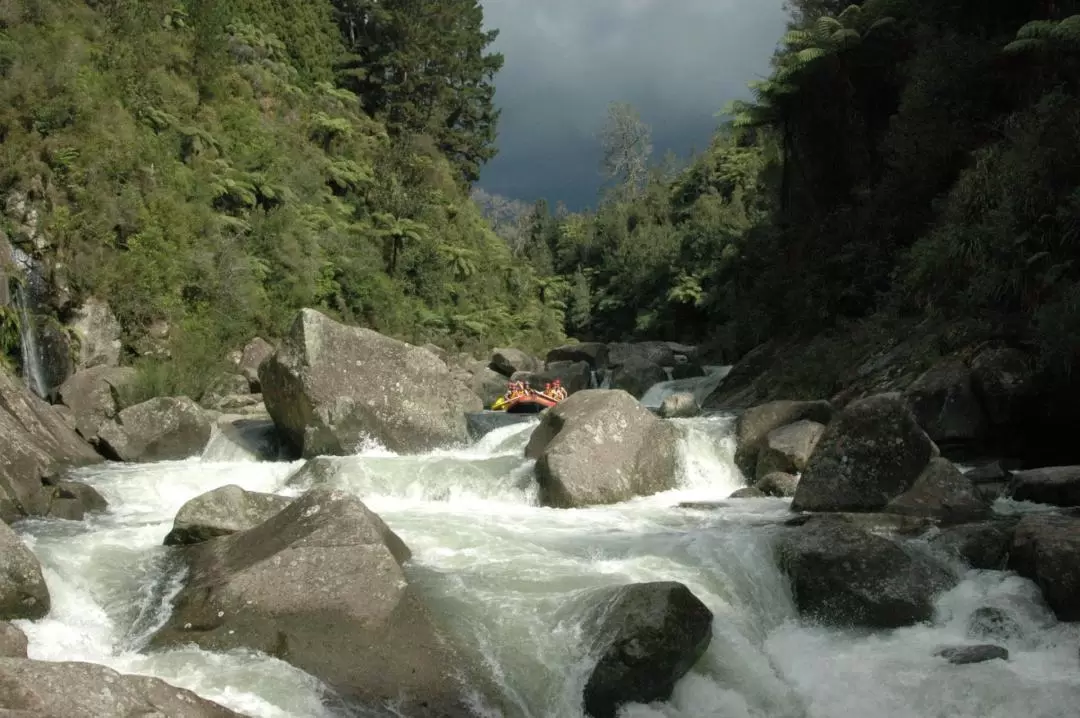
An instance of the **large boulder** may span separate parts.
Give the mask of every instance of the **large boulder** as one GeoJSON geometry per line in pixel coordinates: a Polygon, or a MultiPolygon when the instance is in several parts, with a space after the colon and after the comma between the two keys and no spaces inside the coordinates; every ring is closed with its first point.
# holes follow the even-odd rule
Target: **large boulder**
{"type": "Polygon", "coordinates": [[[661,366],[639,355],[632,355],[623,363],[612,370],[611,375],[611,389],[622,389],[638,399],[642,398],[649,389],[654,385],[668,380],[668,375],[661,366]]]}
{"type": "Polygon", "coordinates": [[[7,524],[0,522],[0,620],[39,619],[48,614],[51,606],[50,595],[38,560],[20,538],[7,524]]]}
{"type": "Polygon", "coordinates": [[[814,518],[797,528],[782,529],[776,546],[777,556],[781,567],[790,578],[797,608],[803,616],[828,625],[876,628],[893,628],[930,620],[933,616],[935,597],[956,582],[950,573],[927,558],[908,552],[892,540],[858,527],[842,518],[824,516],[814,518]]]}
{"type": "Polygon", "coordinates": [[[825,424],[804,419],[770,431],[758,451],[755,477],[760,479],[774,472],[793,474],[801,473],[806,467],[815,447],[825,429],[825,424]]]}
{"type": "Polygon", "coordinates": [[[656,417],[626,392],[618,390],[586,390],[572,395],[547,411],[532,435],[525,451],[526,457],[535,459],[542,503],[548,506],[566,508],[622,502],[635,496],[648,495],[674,488],[678,463],[678,431],[672,424],[656,417]]]}
{"type": "Polygon", "coordinates": [[[126,408],[118,413],[115,421],[101,427],[98,432],[98,447],[107,457],[126,462],[149,462],[185,459],[199,454],[205,447],[212,433],[212,421],[190,397],[159,397],[126,408]]]}
{"type": "Polygon", "coordinates": [[[266,407],[288,443],[303,457],[350,454],[366,440],[373,439],[395,452],[419,452],[467,440],[464,412],[483,409],[481,400],[462,383],[453,379],[446,364],[428,351],[367,329],[343,325],[312,309],[302,309],[277,352],[260,366],[259,373],[266,407]]]}
{"type": "Polygon", "coordinates": [[[584,691],[585,712],[594,718],[614,718],[623,703],[650,703],[669,699],[677,681],[688,672],[707,650],[711,640],[713,614],[685,585],[675,582],[652,582],[602,589],[592,613],[585,621],[585,634],[592,634],[591,650],[598,660],[587,681],[584,691]]]}
{"type": "Polygon", "coordinates": [[[173,527],[164,540],[164,545],[188,545],[250,529],[277,514],[291,503],[292,499],[280,495],[243,490],[240,486],[229,484],[192,498],[183,505],[175,517],[173,527]]]}
{"type": "Polygon", "coordinates": [[[243,349],[237,365],[239,372],[248,382],[248,390],[252,393],[261,393],[261,385],[258,373],[261,365],[274,354],[275,350],[274,346],[260,337],[254,337],[243,349]]]}
{"type": "Polygon", "coordinates": [[[1080,518],[1049,514],[1028,514],[1022,518],[1016,527],[1008,559],[1008,568],[1033,581],[1039,586],[1048,605],[1061,621],[1080,621],[1080,518]]]}
{"type": "Polygon", "coordinates": [[[193,643],[207,650],[255,649],[270,654],[316,676],[348,696],[373,706],[401,700],[398,707],[404,715],[470,716],[466,695],[475,676],[442,634],[403,572],[402,564],[411,556],[406,544],[355,496],[328,488],[315,488],[295,500],[287,508],[252,529],[185,548],[190,571],[169,621],[151,640],[156,647],[193,643]],[[464,674],[465,687],[458,683],[455,668],[464,674]]]}
{"type": "Polygon", "coordinates": [[[102,665],[89,663],[28,660],[24,658],[0,658],[0,715],[12,718],[182,718],[244,718],[244,716],[186,690],[175,687],[159,679],[147,676],[121,674],[102,665]]]}
{"type": "Polygon", "coordinates": [[[28,640],[24,633],[16,626],[6,621],[0,621],[0,657],[5,658],[27,658],[28,640]]]}
{"type": "Polygon", "coordinates": [[[947,523],[962,523],[988,517],[992,513],[990,504],[981,496],[973,483],[951,462],[939,456],[931,460],[915,482],[911,489],[890,501],[886,508],[886,512],[910,515],[935,517],[947,523]]]}
{"type": "Polygon", "coordinates": [[[964,444],[978,441],[985,436],[986,422],[982,407],[972,387],[971,371],[961,358],[953,357],[938,362],[919,377],[904,392],[918,424],[923,427],[933,441],[943,444],[964,444]]]}
{"type": "Polygon", "coordinates": [[[1006,427],[1015,424],[1024,414],[1035,393],[1035,380],[1034,363],[1028,354],[1018,349],[1009,347],[1001,343],[991,343],[978,352],[971,360],[971,373],[972,387],[981,404],[989,423],[996,427],[1006,427]]]}
{"type": "Polygon", "coordinates": [[[76,369],[82,370],[99,366],[115,366],[119,364],[122,345],[121,339],[122,328],[107,302],[91,297],[84,302],[76,311],[71,327],[79,340],[79,349],[76,369]]]}
{"type": "Polygon", "coordinates": [[[735,426],[736,442],[735,463],[747,479],[755,477],[758,454],[771,431],[802,420],[810,420],[824,425],[829,423],[833,414],[833,407],[828,401],[799,401],[779,400],[752,407],[740,414],[735,426]]]}
{"type": "Polygon", "coordinates": [[[558,362],[585,362],[594,370],[602,369],[608,366],[608,360],[609,352],[608,345],[597,342],[585,342],[581,343],[564,345],[550,350],[546,357],[546,364],[558,362]]]}
{"type": "Polygon", "coordinates": [[[46,486],[45,490],[49,500],[49,506],[45,516],[76,521],[83,519],[87,513],[97,513],[104,512],[108,505],[106,500],[95,488],[79,482],[62,480],[46,486]]]}
{"type": "Polygon", "coordinates": [[[613,367],[622,366],[632,361],[643,361],[663,367],[671,367],[676,364],[675,353],[667,342],[659,341],[646,341],[633,343],[619,342],[608,344],[608,364],[613,367]]]}
{"type": "Polygon", "coordinates": [[[762,477],[754,484],[753,488],[761,492],[763,495],[788,498],[794,496],[797,489],[799,480],[797,476],[783,472],[770,472],[762,477]]]}
{"type": "Polygon", "coordinates": [[[100,456],[74,430],[57,410],[29,391],[22,382],[0,368],[0,520],[11,521],[21,516],[44,514],[48,508],[48,498],[43,489],[43,479],[59,467],[101,461],[100,456]]]}
{"type": "Polygon", "coordinates": [[[505,376],[486,366],[482,366],[474,373],[468,383],[469,388],[481,399],[484,407],[490,407],[498,398],[506,393],[508,380],[505,376]]]}
{"type": "Polygon", "coordinates": [[[541,367],[541,363],[534,357],[521,350],[513,348],[496,348],[492,354],[489,367],[504,377],[510,377],[518,371],[538,371],[541,367]]]}
{"type": "Polygon", "coordinates": [[[1080,507],[1080,466],[1060,466],[1058,467],[1049,467],[1013,472],[1009,478],[1006,488],[1006,494],[1016,501],[1028,501],[1065,507],[1080,507]]]}
{"type": "Polygon", "coordinates": [[[964,524],[945,528],[930,539],[931,546],[956,559],[976,569],[1001,570],[1005,568],[1006,562],[1018,519],[1009,517],[964,524]]]}
{"type": "Polygon", "coordinates": [[[802,476],[791,509],[798,511],[874,511],[884,507],[894,498],[910,490],[936,451],[934,444],[918,425],[905,403],[895,396],[886,394],[868,397],[849,403],[825,429],[802,476]]]}
{"type": "Polygon", "coordinates": [[[138,379],[138,373],[134,368],[99,365],[78,371],[66,380],[58,389],[59,402],[70,409],[74,418],[76,431],[89,442],[96,443],[100,428],[112,422],[120,410],[121,403],[120,396],[125,387],[132,385],[138,379]]]}

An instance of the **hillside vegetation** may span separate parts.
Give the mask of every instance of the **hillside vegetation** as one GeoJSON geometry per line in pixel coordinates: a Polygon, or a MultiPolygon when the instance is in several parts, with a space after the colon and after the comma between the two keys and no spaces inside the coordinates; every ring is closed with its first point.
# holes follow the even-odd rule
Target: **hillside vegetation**
{"type": "Polygon", "coordinates": [[[468,199],[469,183],[493,149],[492,76],[503,60],[485,49],[495,35],[481,29],[482,13],[476,0],[96,0],[3,0],[0,4],[0,195],[8,200],[1,230],[12,243],[43,261],[59,294],[53,308],[61,320],[84,297],[95,295],[111,303],[130,347],[156,323],[168,322],[172,357],[166,389],[196,394],[226,352],[256,334],[278,336],[299,306],[309,306],[407,340],[468,349],[502,343],[539,349],[562,339],[562,305],[541,299],[544,277],[513,256],[468,199]]]}

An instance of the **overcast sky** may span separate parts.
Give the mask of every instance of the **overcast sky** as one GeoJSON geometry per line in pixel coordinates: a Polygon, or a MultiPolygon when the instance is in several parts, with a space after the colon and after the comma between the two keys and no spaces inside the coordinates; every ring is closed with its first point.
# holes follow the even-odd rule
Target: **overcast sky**
{"type": "Polygon", "coordinates": [[[573,210],[594,204],[599,184],[599,135],[610,101],[631,102],[653,129],[654,156],[661,157],[668,148],[682,154],[705,146],[718,120],[714,116],[730,99],[746,96],[746,83],[767,71],[769,58],[784,29],[783,0],[482,0],[487,26],[501,31],[492,48],[505,54],[505,66],[496,79],[496,104],[502,108],[498,139],[499,155],[485,167],[479,184],[487,191],[529,201],[546,196],[552,204],[561,199],[573,210]]]}

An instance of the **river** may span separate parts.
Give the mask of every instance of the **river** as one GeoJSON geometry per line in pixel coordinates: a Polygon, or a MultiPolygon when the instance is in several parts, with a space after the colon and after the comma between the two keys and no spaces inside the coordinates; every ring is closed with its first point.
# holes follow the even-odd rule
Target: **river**
{"type": "MultiPolygon", "coordinates": [[[[717,416],[677,421],[683,433],[680,489],[611,507],[558,511],[537,506],[531,463],[520,457],[534,422],[501,429],[466,449],[402,457],[375,447],[338,460],[334,484],[358,494],[411,547],[414,557],[406,569],[442,625],[491,669],[514,718],[581,718],[580,696],[590,665],[577,636],[576,600],[586,588],[637,581],[682,580],[714,613],[714,636],[708,653],[678,685],[670,703],[625,708],[624,718],[1057,718],[1074,715],[1080,702],[1080,629],[1054,621],[1033,583],[1002,572],[967,571],[960,585],[940,598],[934,624],[883,632],[841,631],[807,626],[797,620],[788,585],[770,557],[770,528],[789,511],[787,499],[734,500],[719,509],[680,509],[680,502],[723,499],[743,483],[733,463],[732,418],[717,416]],[[955,667],[931,655],[939,644],[965,643],[966,620],[977,607],[990,605],[1005,609],[1025,630],[1006,643],[1011,660],[955,667]]],[[[256,462],[218,435],[199,458],[145,465],[107,464],[81,469],[74,478],[93,485],[109,500],[110,510],[81,522],[28,519],[15,527],[42,562],[54,605],[45,620],[16,622],[28,635],[31,659],[95,661],[123,672],[155,675],[255,718],[339,718],[348,712],[324,698],[321,683],[284,663],[255,653],[213,654],[192,648],[149,654],[140,652],[152,631],[164,623],[183,574],[172,553],[160,544],[186,500],[224,484],[294,496],[309,487],[290,485],[287,479],[303,462],[256,462]]]]}

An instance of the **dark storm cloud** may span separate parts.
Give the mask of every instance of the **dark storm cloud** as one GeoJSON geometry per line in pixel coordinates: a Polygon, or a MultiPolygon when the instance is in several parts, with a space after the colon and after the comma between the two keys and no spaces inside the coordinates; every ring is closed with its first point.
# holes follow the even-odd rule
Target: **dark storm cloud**
{"type": "Polygon", "coordinates": [[[593,203],[600,181],[598,137],[610,101],[631,102],[652,127],[654,150],[659,157],[668,149],[684,154],[692,147],[703,148],[717,121],[714,115],[728,100],[746,95],[746,82],[767,72],[768,59],[785,25],[781,0],[483,0],[487,26],[501,30],[494,47],[506,57],[503,71],[496,78],[496,103],[503,109],[499,129],[499,156],[486,167],[480,184],[489,191],[528,200],[543,196],[554,202],[562,199],[573,209],[593,203]]]}

